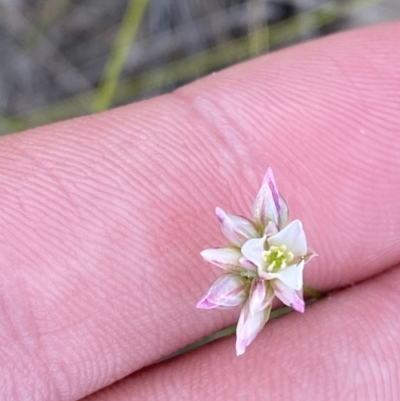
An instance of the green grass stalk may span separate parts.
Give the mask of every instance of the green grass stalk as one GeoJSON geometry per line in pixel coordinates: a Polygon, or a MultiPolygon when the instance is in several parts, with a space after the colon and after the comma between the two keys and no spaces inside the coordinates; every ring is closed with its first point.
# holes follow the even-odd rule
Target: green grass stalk
{"type": "Polygon", "coordinates": [[[95,95],[93,106],[93,111],[98,112],[108,109],[112,103],[118,84],[119,79],[131,46],[134,40],[148,4],[150,0],[130,0],[117,34],[111,54],[106,65],[105,72],[99,87],[95,95]]]}

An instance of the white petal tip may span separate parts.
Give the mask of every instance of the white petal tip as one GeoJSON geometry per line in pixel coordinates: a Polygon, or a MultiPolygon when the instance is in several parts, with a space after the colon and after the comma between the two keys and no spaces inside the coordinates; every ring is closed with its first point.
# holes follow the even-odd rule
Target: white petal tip
{"type": "Polygon", "coordinates": [[[239,356],[244,354],[245,352],[246,347],[245,344],[240,344],[236,346],[236,355],[239,356]]]}
{"type": "Polygon", "coordinates": [[[298,219],[296,219],[292,221],[292,224],[296,224],[298,227],[303,228],[302,222],[298,219]]]}
{"type": "Polygon", "coordinates": [[[209,263],[213,263],[211,258],[210,256],[210,252],[207,248],[206,250],[204,250],[200,252],[200,256],[201,256],[203,260],[209,263]]]}
{"type": "Polygon", "coordinates": [[[200,256],[206,261],[209,262],[210,260],[210,250],[208,249],[206,249],[200,252],[200,256]]]}

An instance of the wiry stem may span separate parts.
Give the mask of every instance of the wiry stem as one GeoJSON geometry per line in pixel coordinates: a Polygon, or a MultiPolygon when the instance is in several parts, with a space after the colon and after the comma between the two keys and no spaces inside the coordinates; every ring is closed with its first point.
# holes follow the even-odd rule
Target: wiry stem
{"type": "Polygon", "coordinates": [[[303,288],[304,293],[305,293],[309,295],[313,298],[318,300],[319,299],[323,298],[325,295],[324,293],[318,290],[308,286],[304,285],[303,288]]]}

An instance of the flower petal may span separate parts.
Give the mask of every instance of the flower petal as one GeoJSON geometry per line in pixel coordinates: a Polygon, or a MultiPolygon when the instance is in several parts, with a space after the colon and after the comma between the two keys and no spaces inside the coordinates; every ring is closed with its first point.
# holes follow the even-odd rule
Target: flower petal
{"type": "Polygon", "coordinates": [[[267,241],[270,246],[277,246],[286,245],[287,249],[293,253],[294,258],[305,256],[307,252],[307,247],[305,234],[303,229],[302,224],[299,220],[294,220],[288,225],[276,234],[268,238],[267,241]]]}
{"type": "Polygon", "coordinates": [[[264,263],[263,258],[263,254],[266,238],[265,236],[261,238],[254,238],[249,240],[242,246],[241,251],[244,257],[258,267],[258,269],[262,269],[264,263]]]}
{"type": "Polygon", "coordinates": [[[270,221],[265,228],[264,233],[265,236],[268,237],[269,237],[278,233],[279,232],[279,228],[278,227],[274,222],[270,221]]]}
{"type": "Polygon", "coordinates": [[[252,222],[245,218],[240,216],[232,215],[225,213],[222,209],[217,207],[215,212],[219,221],[221,225],[221,230],[225,237],[233,244],[239,247],[243,245],[248,239],[252,238],[257,237],[258,233],[252,222]]]}
{"type": "Polygon", "coordinates": [[[255,265],[249,260],[243,256],[239,259],[239,262],[242,267],[247,270],[253,271],[257,271],[257,266],[255,265]]]}
{"type": "Polygon", "coordinates": [[[305,304],[302,296],[302,292],[294,289],[284,284],[284,283],[277,279],[272,281],[271,284],[274,288],[275,294],[284,304],[291,307],[298,312],[303,313],[305,308],[305,304]]]}
{"type": "Polygon", "coordinates": [[[268,279],[275,278],[279,279],[282,283],[291,288],[295,290],[301,290],[303,287],[303,272],[305,264],[304,260],[302,260],[295,265],[290,266],[286,268],[275,273],[268,273],[268,279]]]}
{"type": "Polygon", "coordinates": [[[268,169],[261,187],[256,197],[253,207],[253,217],[254,221],[264,227],[272,220],[275,223],[281,228],[285,225],[288,219],[288,208],[286,203],[279,194],[274,178],[273,173],[271,168],[268,169]]]}
{"type": "Polygon", "coordinates": [[[249,308],[250,314],[254,315],[267,307],[272,302],[274,295],[273,289],[271,288],[265,280],[258,279],[253,281],[250,291],[249,298],[249,308]]]}
{"type": "Polygon", "coordinates": [[[201,299],[197,304],[196,307],[199,309],[213,309],[218,307],[218,305],[212,303],[207,299],[207,295],[201,299]]]}
{"type": "Polygon", "coordinates": [[[200,253],[204,260],[217,266],[224,270],[229,271],[241,271],[240,260],[242,258],[242,254],[239,249],[234,248],[230,247],[224,248],[205,249],[200,253]]]}
{"type": "Polygon", "coordinates": [[[287,204],[285,200],[281,195],[279,198],[280,205],[280,209],[278,213],[279,214],[279,218],[278,225],[281,229],[289,222],[289,209],[287,204]]]}
{"type": "Polygon", "coordinates": [[[232,274],[225,274],[217,279],[211,287],[206,295],[201,299],[197,305],[197,308],[204,309],[211,309],[217,307],[234,307],[242,304],[245,302],[248,292],[248,280],[238,275],[232,274]]]}
{"type": "Polygon", "coordinates": [[[305,262],[307,262],[314,258],[315,257],[319,255],[314,251],[312,249],[308,248],[307,253],[304,258],[305,262]]]}
{"type": "Polygon", "coordinates": [[[262,329],[267,321],[270,315],[271,309],[272,304],[270,304],[264,309],[257,313],[253,315],[249,313],[249,306],[247,302],[246,302],[241,311],[237,327],[236,334],[236,351],[238,356],[243,354],[247,346],[254,340],[257,335],[262,329]]]}

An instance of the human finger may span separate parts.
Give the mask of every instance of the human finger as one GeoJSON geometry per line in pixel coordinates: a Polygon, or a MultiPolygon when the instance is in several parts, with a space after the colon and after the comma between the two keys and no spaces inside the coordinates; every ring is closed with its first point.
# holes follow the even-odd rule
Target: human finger
{"type": "Polygon", "coordinates": [[[244,355],[239,357],[235,355],[233,337],[226,338],[174,359],[145,369],[107,388],[84,399],[84,401],[129,401],[144,400],[165,401],[172,400],[205,401],[209,400],[216,401],[253,399],[292,400],[376,400],[387,401],[395,399],[400,390],[398,355],[400,351],[398,306],[400,302],[400,268],[391,271],[311,305],[303,317],[294,313],[270,322],[244,355]]]}
{"type": "Polygon", "coordinates": [[[400,220],[398,197],[400,191],[397,131],[400,120],[399,77],[400,57],[397,52],[398,23],[335,36],[275,53],[232,68],[184,88],[174,94],[94,116],[77,119],[0,139],[1,300],[0,311],[2,355],[0,374],[5,384],[1,390],[4,398],[74,400],[107,385],[197,339],[234,322],[235,313],[195,311],[194,305],[217,273],[202,263],[197,253],[204,248],[220,244],[221,238],[211,213],[216,205],[246,215],[266,166],[273,166],[281,191],[291,207],[292,215],[303,219],[310,244],[321,256],[306,269],[308,283],[326,290],[361,280],[398,263],[400,255],[397,245],[400,220]]]}

